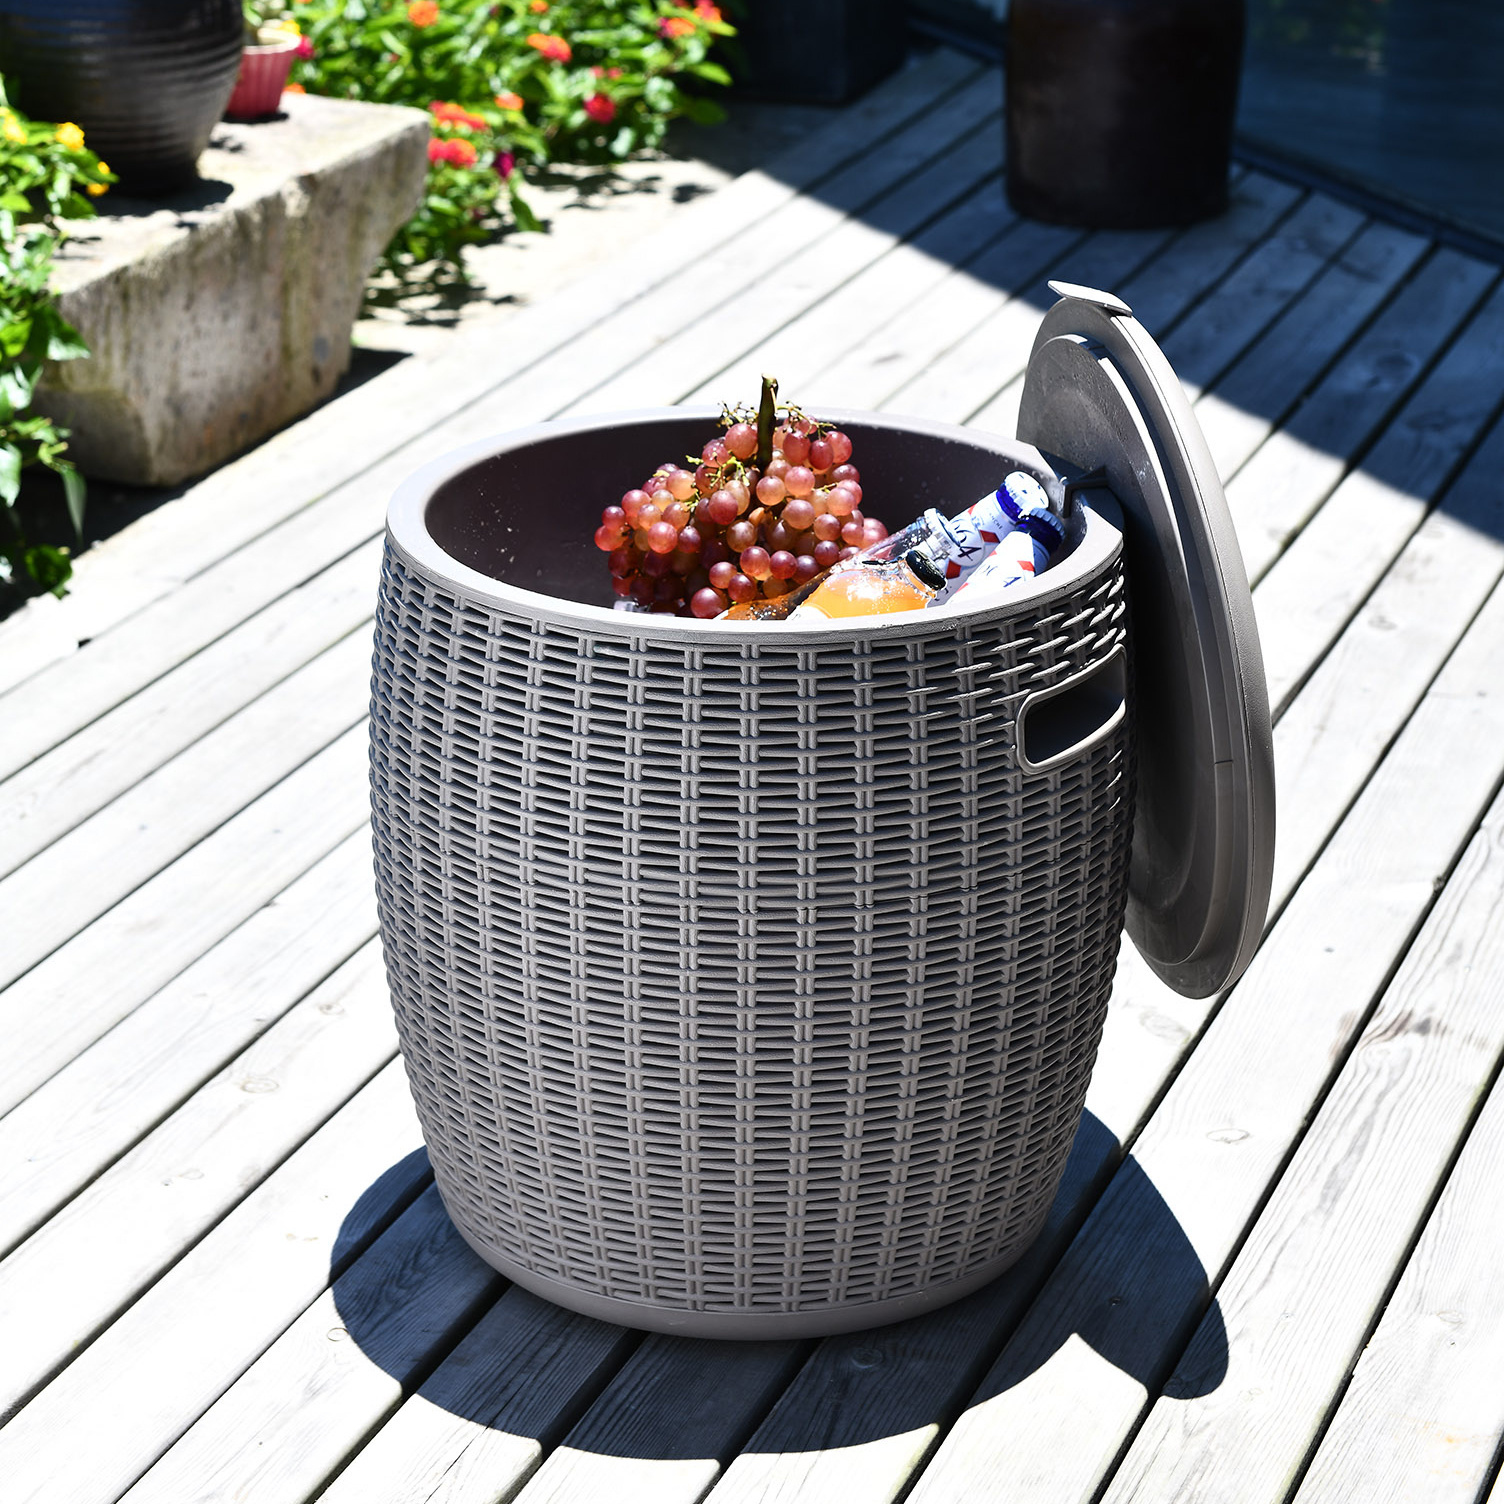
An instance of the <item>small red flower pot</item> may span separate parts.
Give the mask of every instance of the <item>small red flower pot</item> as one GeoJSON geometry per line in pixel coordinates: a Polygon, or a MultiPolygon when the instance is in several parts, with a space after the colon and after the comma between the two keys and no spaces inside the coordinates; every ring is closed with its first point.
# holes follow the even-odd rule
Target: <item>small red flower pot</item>
{"type": "Polygon", "coordinates": [[[264,119],[277,111],[299,44],[299,37],[289,36],[287,40],[265,45],[249,45],[244,48],[239,75],[224,112],[227,120],[244,121],[264,119]]]}

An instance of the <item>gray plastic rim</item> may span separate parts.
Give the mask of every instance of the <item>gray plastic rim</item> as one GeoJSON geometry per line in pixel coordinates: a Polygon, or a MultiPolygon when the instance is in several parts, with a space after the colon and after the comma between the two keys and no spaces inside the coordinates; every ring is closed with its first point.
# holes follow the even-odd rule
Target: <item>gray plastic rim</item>
{"type": "MultiPolygon", "coordinates": [[[[471,443],[447,453],[414,472],[396,489],[388,509],[387,535],[406,563],[436,583],[458,587],[475,600],[523,611],[562,626],[684,641],[767,641],[774,631],[780,642],[827,642],[833,637],[878,637],[925,628],[937,635],[956,630],[958,622],[1002,619],[1069,594],[1081,577],[1104,565],[1121,545],[1121,534],[1098,506],[1085,508],[1086,528],[1069,559],[994,606],[965,608],[945,607],[872,617],[819,620],[797,625],[703,620],[660,614],[622,612],[516,587],[465,565],[435,542],[426,525],[426,507],[440,487],[476,464],[549,438],[604,429],[701,418],[712,424],[719,420],[721,409],[707,405],[632,410],[545,421],[471,443]]],[[[1014,450],[1033,446],[953,424],[842,409],[822,410],[822,418],[835,423],[870,424],[875,418],[888,428],[976,445],[992,438],[1014,450]]],[[[957,509],[977,499],[957,497],[957,509]]],[[[1040,468],[1048,471],[1048,461],[1038,458],[1040,468]]]]}
{"type": "MultiPolygon", "coordinates": [[[[1174,625],[1157,641],[1138,619],[1133,635],[1141,675],[1155,659],[1181,658],[1195,704],[1183,742],[1165,738],[1141,706],[1136,729],[1141,767],[1160,763],[1165,797],[1191,801],[1193,832],[1180,856],[1195,878],[1171,897],[1153,903],[1130,871],[1126,929],[1151,969],[1180,994],[1207,997],[1233,984],[1246,969],[1262,936],[1272,884],[1275,831],[1275,789],[1271,723],[1260,642],[1241,550],[1213,458],[1170,362],[1122,300],[1097,290],[1052,281],[1060,300],[1046,315],[1036,336],[1020,407],[1019,433],[1044,451],[1088,470],[1100,464],[1119,471],[1112,489],[1124,513],[1130,589],[1147,585],[1132,576],[1134,533],[1141,530],[1159,541],[1166,577],[1175,584],[1174,625]],[[1052,389],[1044,371],[1057,347],[1079,345],[1074,364],[1085,373],[1095,352],[1105,354],[1121,387],[1122,414],[1102,409],[1092,424],[1068,407],[1082,389],[1060,378],[1052,389]],[[1147,435],[1153,452],[1114,453],[1126,420],[1147,435]]],[[[1155,780],[1141,777],[1134,860],[1148,866],[1144,844],[1178,823],[1149,805],[1155,780]]]]}

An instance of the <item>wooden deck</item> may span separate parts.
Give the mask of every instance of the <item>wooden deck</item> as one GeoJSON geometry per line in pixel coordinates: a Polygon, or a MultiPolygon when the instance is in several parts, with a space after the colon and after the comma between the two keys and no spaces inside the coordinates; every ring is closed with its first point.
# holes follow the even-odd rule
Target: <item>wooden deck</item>
{"type": "Polygon", "coordinates": [[[1084,234],[1011,219],[1000,192],[999,76],[939,52],[838,117],[798,152],[691,206],[604,271],[431,359],[405,361],[200,484],[84,558],[70,599],[37,603],[0,627],[0,1408],[0,1495],[7,1504],[215,1500],[562,1504],[949,1501],[1504,1504],[1504,1269],[1498,1187],[1504,1164],[1504,596],[1504,293],[1499,270],[1259,173],[1241,174],[1228,217],[1180,234],[1084,234]],[[897,1327],[814,1343],[710,1344],[604,1327],[507,1288],[452,1233],[432,1188],[400,1070],[373,928],[364,761],[369,629],[384,504],[398,479],[454,444],[553,414],[747,393],[765,367],[804,402],[874,407],[1009,429],[1048,275],[1116,290],[1160,340],[1195,397],[1245,544],[1275,707],[1281,832],[1271,925],[1252,969],[1227,997],[1192,1003],[1166,992],[1128,949],[1071,1167],[1044,1235],[1011,1274],[963,1303],[897,1327]]]}

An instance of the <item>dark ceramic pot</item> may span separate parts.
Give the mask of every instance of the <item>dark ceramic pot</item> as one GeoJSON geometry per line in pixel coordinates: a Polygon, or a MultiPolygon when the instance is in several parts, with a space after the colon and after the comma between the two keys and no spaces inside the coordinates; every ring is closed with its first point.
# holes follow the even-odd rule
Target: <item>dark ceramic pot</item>
{"type": "Polygon", "coordinates": [[[1182,225],[1223,212],[1245,26],[1243,0],[1012,0],[1008,21],[1007,86],[1007,191],[1014,208],[1032,218],[1093,228],[1141,228],[1182,225]]]}
{"type": "Polygon", "coordinates": [[[192,179],[200,156],[235,84],[243,45],[242,0],[0,0],[0,70],[12,84],[15,105],[36,119],[75,122],[84,130],[87,145],[105,160],[130,192],[152,193],[170,190],[192,179]]]}
{"type": "Polygon", "coordinates": [[[897,69],[906,54],[907,40],[905,0],[754,0],[731,15],[738,28],[738,44],[747,64],[738,79],[745,91],[758,97],[814,104],[840,104],[851,100],[897,69]]]}

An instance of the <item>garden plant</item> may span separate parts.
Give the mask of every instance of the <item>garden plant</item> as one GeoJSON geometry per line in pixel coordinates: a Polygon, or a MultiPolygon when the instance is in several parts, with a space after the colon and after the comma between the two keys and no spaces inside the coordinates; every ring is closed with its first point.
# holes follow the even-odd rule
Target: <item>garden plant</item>
{"type": "Polygon", "coordinates": [[[681,115],[706,124],[724,117],[719,105],[690,88],[730,83],[728,72],[708,54],[717,41],[735,34],[711,0],[687,4],[664,0],[312,0],[295,8],[304,41],[292,87],[327,95],[422,107],[433,115],[429,179],[422,206],[387,249],[385,267],[409,285],[420,268],[432,280],[465,281],[462,247],[488,239],[503,227],[541,228],[522,191],[528,177],[552,163],[610,164],[660,144],[670,121],[681,115]]]}
{"type": "Polygon", "coordinates": [[[0,584],[22,575],[42,588],[61,595],[72,568],[68,548],[29,541],[17,507],[24,470],[41,465],[58,474],[75,537],[81,538],[85,491],[82,478],[65,456],[67,434],[44,416],[28,412],[45,362],[81,358],[89,353],[77,332],[61,317],[48,285],[52,260],[67,221],[93,217],[93,202],[115,179],[105,164],[86,148],[82,130],[74,123],[53,124],[30,121],[8,105],[0,86],[0,584]]]}

